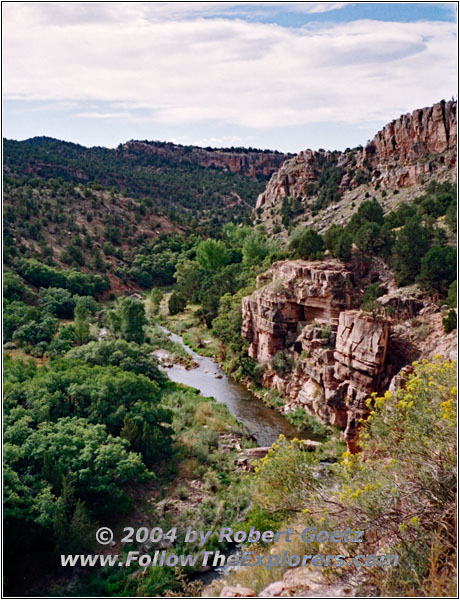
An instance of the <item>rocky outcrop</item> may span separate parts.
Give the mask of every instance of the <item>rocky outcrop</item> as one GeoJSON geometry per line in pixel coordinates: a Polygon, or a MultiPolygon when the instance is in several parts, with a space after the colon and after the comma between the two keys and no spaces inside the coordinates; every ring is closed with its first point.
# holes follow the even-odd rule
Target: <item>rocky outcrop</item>
{"type": "Polygon", "coordinates": [[[249,355],[267,365],[263,378],[263,385],[276,388],[289,399],[283,410],[287,413],[299,405],[322,420],[343,428],[350,449],[355,449],[359,419],[369,412],[365,400],[373,392],[382,390],[389,380],[391,369],[386,358],[391,324],[385,319],[375,319],[356,310],[360,297],[353,274],[339,261],[310,262],[304,261],[275,262],[270,271],[258,280],[263,285],[250,296],[243,299],[243,316],[242,335],[249,343],[249,355]],[[279,354],[284,355],[284,361],[276,360],[279,354]]]}
{"type": "Polygon", "coordinates": [[[419,109],[404,115],[385,126],[364,149],[360,165],[372,170],[372,180],[384,187],[406,187],[417,184],[424,178],[428,178],[437,171],[453,168],[456,164],[457,138],[457,101],[442,101],[430,107],[419,109]]]}
{"type": "Polygon", "coordinates": [[[304,197],[307,192],[307,185],[316,183],[320,175],[322,162],[330,155],[322,151],[304,150],[294,157],[286,161],[281,169],[274,173],[268,184],[266,189],[258,198],[256,204],[256,210],[267,205],[271,205],[285,197],[304,197]]]}
{"type": "MultiPolygon", "coordinates": [[[[404,115],[382,128],[366,146],[340,152],[333,152],[306,150],[285,161],[281,168],[272,175],[265,190],[257,199],[255,216],[265,224],[268,230],[281,229],[283,199],[296,199],[298,209],[292,214],[293,218],[308,222],[310,226],[322,229],[315,216],[319,211],[329,225],[337,221],[335,211],[344,212],[340,205],[341,197],[346,205],[359,203],[371,194],[378,196],[377,191],[408,189],[407,198],[421,194],[430,181],[454,180],[456,176],[457,132],[457,101],[442,101],[430,107],[419,109],[404,115]]],[[[393,210],[392,204],[379,198],[385,211],[393,210]]]]}
{"type": "Polygon", "coordinates": [[[242,335],[250,342],[249,355],[261,361],[270,360],[278,351],[283,349],[297,338],[299,329],[314,321],[337,322],[341,310],[351,307],[353,286],[351,273],[338,261],[317,262],[297,261],[275,262],[271,269],[258,279],[258,284],[264,284],[263,291],[257,291],[252,296],[243,298],[243,316],[242,335]]]}
{"type": "Polygon", "coordinates": [[[177,163],[193,164],[208,168],[224,169],[232,173],[240,173],[252,178],[263,177],[270,177],[291,155],[278,152],[245,150],[243,151],[207,148],[202,148],[194,146],[184,146],[171,143],[139,141],[130,141],[119,147],[118,151],[128,154],[142,155],[146,157],[150,156],[177,163]]]}

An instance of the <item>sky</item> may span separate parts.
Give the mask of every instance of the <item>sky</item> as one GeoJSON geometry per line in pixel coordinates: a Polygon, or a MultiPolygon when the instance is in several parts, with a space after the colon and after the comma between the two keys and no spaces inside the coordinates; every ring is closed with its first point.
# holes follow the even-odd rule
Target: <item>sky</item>
{"type": "Polygon", "coordinates": [[[248,146],[294,152],[309,148],[342,149],[366,143],[383,125],[405,113],[457,95],[457,18],[455,2],[410,3],[308,2],[2,2],[3,45],[3,136],[18,140],[44,135],[89,146],[114,147],[130,139],[155,140],[215,147],[248,146]]]}

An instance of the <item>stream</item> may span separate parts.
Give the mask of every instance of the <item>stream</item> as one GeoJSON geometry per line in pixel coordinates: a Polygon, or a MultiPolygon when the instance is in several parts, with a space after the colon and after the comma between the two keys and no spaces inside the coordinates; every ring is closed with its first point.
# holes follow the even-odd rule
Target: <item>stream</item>
{"type": "MultiPolygon", "coordinates": [[[[264,403],[248,391],[245,387],[226,375],[219,365],[212,359],[200,355],[184,343],[181,337],[161,326],[162,331],[168,335],[171,340],[181,345],[199,366],[187,370],[183,365],[175,364],[169,368],[161,367],[171,380],[177,383],[181,383],[198,389],[203,396],[212,397],[218,402],[226,405],[233,416],[242,423],[247,433],[254,438],[259,446],[271,446],[278,438],[280,434],[284,434],[288,439],[297,438],[311,439],[307,432],[300,433],[279,413],[264,403]]],[[[158,353],[159,358],[165,358],[158,353]]]]}

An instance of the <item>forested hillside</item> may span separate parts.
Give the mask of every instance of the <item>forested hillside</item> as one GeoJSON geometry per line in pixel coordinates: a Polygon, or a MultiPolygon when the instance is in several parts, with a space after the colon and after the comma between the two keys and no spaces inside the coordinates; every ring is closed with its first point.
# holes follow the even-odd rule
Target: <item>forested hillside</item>
{"type": "Polygon", "coordinates": [[[82,146],[44,137],[19,142],[12,140],[4,140],[5,174],[24,183],[30,179],[55,180],[88,186],[94,189],[102,189],[149,202],[156,214],[161,213],[178,225],[208,233],[216,231],[221,223],[234,219],[247,220],[257,196],[264,188],[264,182],[284,162],[285,156],[279,153],[237,149],[217,150],[178,146],[157,142],[148,143],[134,142],[110,149],[100,147],[86,148],[82,146]]]}

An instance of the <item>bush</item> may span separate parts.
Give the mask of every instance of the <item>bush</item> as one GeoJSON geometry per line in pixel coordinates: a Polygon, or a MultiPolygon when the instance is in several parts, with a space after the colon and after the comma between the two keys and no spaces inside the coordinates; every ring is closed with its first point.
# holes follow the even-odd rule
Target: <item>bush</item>
{"type": "Polygon", "coordinates": [[[272,359],[270,364],[272,368],[278,375],[283,376],[292,370],[293,364],[293,358],[287,352],[279,351],[275,355],[272,359]]]}
{"type": "Polygon", "coordinates": [[[292,252],[292,256],[296,258],[313,260],[322,258],[324,249],[324,245],[322,236],[318,234],[316,230],[312,229],[304,229],[299,231],[296,231],[289,245],[289,248],[292,252]]]}
{"type": "Polygon", "coordinates": [[[454,309],[450,309],[448,314],[442,321],[444,330],[446,334],[450,333],[452,331],[457,328],[457,315],[455,310],[454,309]]]}
{"type": "Polygon", "coordinates": [[[445,219],[446,223],[453,233],[457,233],[457,201],[454,199],[449,206],[447,210],[445,219]]]}
{"type": "Polygon", "coordinates": [[[447,299],[448,303],[451,308],[456,308],[457,304],[457,280],[454,280],[449,287],[447,299]]]}
{"type": "Polygon", "coordinates": [[[187,301],[184,295],[179,292],[174,291],[171,295],[168,301],[168,310],[171,315],[175,315],[183,311],[187,305],[187,301]]]}
{"type": "MultiPolygon", "coordinates": [[[[323,480],[317,476],[320,455],[303,451],[301,442],[280,439],[266,457],[257,463],[252,483],[252,501],[266,513],[291,513],[291,529],[313,527],[330,531],[341,528],[345,522],[355,530],[366,532],[360,550],[362,554],[375,554],[376,544],[387,554],[396,554],[400,558],[396,568],[375,567],[362,572],[361,596],[410,596],[437,597],[451,596],[455,588],[456,558],[456,363],[438,358],[433,362],[413,363],[414,373],[407,376],[403,386],[396,393],[386,392],[382,398],[374,394],[368,402],[370,416],[362,421],[359,442],[362,451],[356,454],[344,453],[341,463],[330,467],[328,477],[323,480]]],[[[335,552],[336,544],[314,542],[305,549],[309,554],[335,552]]],[[[344,546],[344,554],[353,553],[357,549],[344,546]]]]}
{"type": "Polygon", "coordinates": [[[316,417],[308,413],[302,407],[296,407],[295,410],[286,414],[286,420],[292,424],[299,431],[309,431],[316,436],[320,436],[322,437],[326,436],[329,431],[328,427],[324,426],[316,417]]]}
{"type": "Polygon", "coordinates": [[[361,307],[363,311],[370,312],[374,311],[381,308],[381,304],[376,300],[384,294],[384,290],[381,288],[379,283],[373,283],[366,287],[364,294],[361,307]]]}

